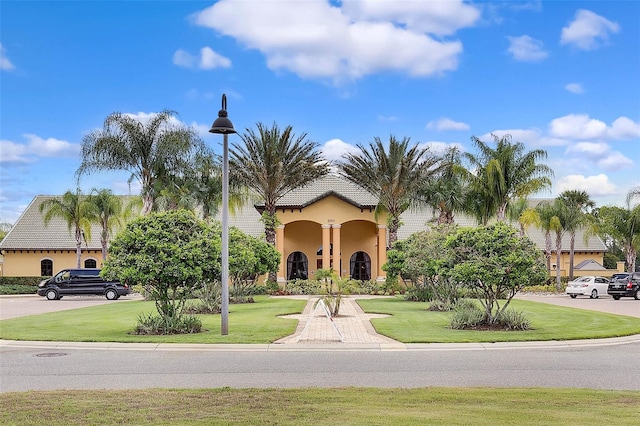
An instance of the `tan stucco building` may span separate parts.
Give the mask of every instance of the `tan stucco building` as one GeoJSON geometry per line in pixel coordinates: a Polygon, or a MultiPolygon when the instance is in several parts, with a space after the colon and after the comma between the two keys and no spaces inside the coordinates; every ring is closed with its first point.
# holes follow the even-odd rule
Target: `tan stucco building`
{"type": "MultiPolygon", "coordinates": [[[[319,268],[333,268],[341,277],[365,280],[384,280],[385,272],[381,270],[387,258],[388,235],[385,214],[375,215],[377,198],[362,188],[336,176],[330,175],[303,188],[290,192],[278,202],[277,214],[280,224],[276,231],[276,247],[282,255],[277,277],[280,282],[293,279],[312,277],[319,268]]],[[[5,258],[2,273],[6,276],[35,276],[50,275],[62,269],[76,266],[75,240],[62,219],[54,219],[45,227],[38,205],[50,196],[36,196],[0,245],[0,249],[5,258]]],[[[615,272],[601,267],[606,247],[599,238],[591,238],[586,244],[581,234],[576,237],[575,262],[575,276],[593,274],[608,276],[615,272]]],[[[229,224],[253,236],[264,236],[264,228],[260,218],[264,205],[247,205],[231,214],[229,224]]],[[[398,238],[405,239],[415,232],[425,229],[436,214],[431,209],[413,209],[402,214],[398,238]]],[[[102,261],[98,227],[94,227],[90,238],[82,245],[82,267],[102,267],[102,261]]],[[[562,276],[568,275],[569,263],[569,236],[564,235],[560,266],[562,276]]],[[[541,251],[544,247],[544,236],[540,230],[534,228],[526,231],[541,251]]],[[[477,226],[472,218],[459,215],[454,218],[459,226],[477,226]]],[[[556,258],[553,254],[551,274],[555,276],[556,258]]]]}

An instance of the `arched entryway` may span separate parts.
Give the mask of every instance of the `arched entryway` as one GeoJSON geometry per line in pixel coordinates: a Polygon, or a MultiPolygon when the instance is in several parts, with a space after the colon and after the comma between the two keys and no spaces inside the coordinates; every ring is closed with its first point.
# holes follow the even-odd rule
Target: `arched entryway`
{"type": "Polygon", "coordinates": [[[295,251],[288,256],[287,263],[287,280],[304,279],[308,279],[308,258],[303,252],[299,251],[295,251]]]}
{"type": "Polygon", "coordinates": [[[350,261],[350,278],[356,280],[366,281],[371,279],[371,258],[366,252],[362,251],[357,251],[351,256],[350,261]]]}

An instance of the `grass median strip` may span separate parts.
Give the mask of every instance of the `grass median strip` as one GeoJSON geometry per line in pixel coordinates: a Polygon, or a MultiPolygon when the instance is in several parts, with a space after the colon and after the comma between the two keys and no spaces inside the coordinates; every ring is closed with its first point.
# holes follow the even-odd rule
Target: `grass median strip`
{"type": "Polygon", "coordinates": [[[162,390],[158,389],[117,391],[56,391],[9,393],[0,394],[0,425],[40,424],[73,426],[90,424],[183,425],[213,424],[344,425],[407,425],[411,424],[474,425],[512,424],[517,425],[600,425],[604,424],[637,425],[640,392],[592,390],[583,389],[471,388],[376,389],[372,388],[300,389],[236,389],[225,388],[201,390],[162,390]]]}
{"type": "MultiPolygon", "coordinates": [[[[283,298],[271,298],[264,296],[256,296],[256,303],[238,304],[229,305],[229,335],[222,336],[220,331],[221,315],[198,315],[207,331],[202,333],[192,334],[153,336],[130,335],[136,324],[138,316],[142,313],[155,313],[154,301],[129,301],[49,313],[0,321],[0,339],[12,340],[91,342],[138,342],[163,343],[270,343],[295,331],[297,321],[293,319],[278,318],[279,315],[301,313],[308,301],[283,298]]],[[[46,303],[59,303],[54,301],[46,303]]]]}
{"type": "Polygon", "coordinates": [[[564,340],[587,339],[626,336],[640,333],[640,318],[603,313],[573,308],[568,308],[542,303],[520,300],[512,300],[509,308],[523,312],[531,321],[533,329],[525,331],[492,331],[454,330],[449,328],[452,312],[427,312],[428,303],[418,302],[407,302],[400,298],[389,298],[385,299],[361,299],[357,301],[365,312],[388,314],[392,317],[370,320],[377,332],[396,340],[406,343],[457,343],[564,340]]]}

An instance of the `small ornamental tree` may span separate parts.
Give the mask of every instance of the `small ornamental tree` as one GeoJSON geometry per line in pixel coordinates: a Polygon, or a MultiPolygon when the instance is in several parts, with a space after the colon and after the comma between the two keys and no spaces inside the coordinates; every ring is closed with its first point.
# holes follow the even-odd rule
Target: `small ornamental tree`
{"type": "Polygon", "coordinates": [[[229,238],[229,275],[231,283],[232,295],[232,302],[239,303],[243,303],[253,300],[247,298],[259,277],[268,273],[274,273],[278,270],[280,259],[280,253],[270,244],[263,240],[250,236],[235,228],[231,228],[229,238]]]}
{"type": "Polygon", "coordinates": [[[528,237],[519,237],[516,230],[508,225],[500,222],[493,225],[461,229],[447,239],[446,248],[452,250],[453,265],[448,272],[452,278],[462,282],[473,291],[484,309],[483,325],[493,326],[505,311],[511,300],[518,291],[527,286],[542,284],[548,278],[542,254],[528,237]],[[500,300],[506,298],[502,306],[500,300]]]}
{"type": "Polygon", "coordinates": [[[453,251],[445,245],[448,236],[455,232],[456,227],[441,225],[427,231],[423,231],[412,234],[403,244],[404,262],[402,269],[402,274],[412,279],[414,286],[413,292],[415,300],[424,301],[433,301],[432,309],[443,310],[451,310],[457,301],[460,285],[459,281],[449,275],[453,258],[453,251]]]}
{"type": "MultiPolygon", "coordinates": [[[[102,273],[106,278],[119,280],[130,285],[143,285],[155,303],[160,320],[156,321],[150,317],[145,319],[160,325],[156,330],[158,334],[168,334],[184,332],[183,310],[186,301],[191,295],[193,290],[204,282],[214,280],[220,276],[220,237],[203,222],[198,220],[191,212],[182,210],[163,213],[155,213],[141,217],[129,223],[126,228],[115,237],[110,248],[110,254],[105,263],[102,273]]],[[[192,324],[195,318],[187,318],[187,323],[192,324]]]]}

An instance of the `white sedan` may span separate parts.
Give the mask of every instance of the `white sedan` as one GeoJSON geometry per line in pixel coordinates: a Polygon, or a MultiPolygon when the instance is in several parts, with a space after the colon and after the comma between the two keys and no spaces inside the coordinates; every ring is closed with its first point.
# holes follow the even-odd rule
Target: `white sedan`
{"type": "Polygon", "coordinates": [[[570,295],[571,298],[575,298],[579,295],[589,295],[592,299],[598,298],[600,294],[607,295],[608,284],[609,280],[600,276],[584,276],[578,278],[573,281],[568,282],[566,289],[566,294],[570,295]]]}

